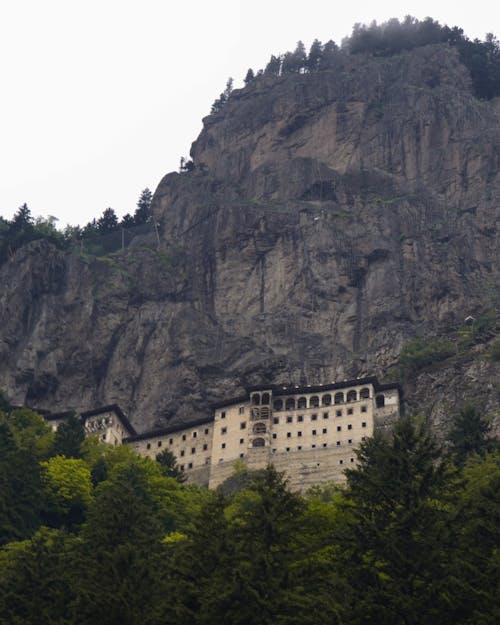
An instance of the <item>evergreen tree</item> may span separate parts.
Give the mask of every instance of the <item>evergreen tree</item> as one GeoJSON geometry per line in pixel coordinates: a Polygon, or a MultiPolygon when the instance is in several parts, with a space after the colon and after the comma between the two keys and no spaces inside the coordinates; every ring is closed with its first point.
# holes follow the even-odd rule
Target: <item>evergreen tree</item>
{"type": "Polygon", "coordinates": [[[279,76],[281,72],[282,59],[280,56],[276,56],[272,55],[270,60],[266,66],[264,72],[265,74],[279,76]]]}
{"type": "Polygon", "coordinates": [[[321,43],[318,39],[315,39],[311,45],[306,65],[309,72],[313,72],[318,70],[320,66],[320,62],[322,57],[323,51],[323,47],[321,43]]]}
{"type": "Polygon", "coordinates": [[[129,228],[135,225],[135,221],[133,216],[128,213],[122,217],[122,218],[120,222],[120,227],[125,228],[129,228]]]}
{"type": "Polygon", "coordinates": [[[81,458],[81,448],[82,444],[85,439],[85,430],[79,418],[73,413],[63,422],[59,426],[55,434],[53,453],[55,455],[61,455],[70,458],[81,458]]]}
{"type": "Polygon", "coordinates": [[[326,70],[334,68],[338,61],[340,53],[339,48],[333,40],[329,40],[324,46],[322,56],[319,63],[319,70],[326,70]]]}
{"type": "Polygon", "coordinates": [[[177,464],[177,460],[175,456],[170,450],[165,450],[160,453],[156,455],[156,462],[160,465],[162,473],[165,477],[170,477],[174,478],[181,483],[185,481],[186,477],[177,464]]]}
{"type": "Polygon", "coordinates": [[[470,405],[460,411],[454,420],[452,429],[449,435],[449,439],[451,443],[451,451],[458,466],[463,466],[470,455],[475,454],[482,456],[489,451],[492,451],[495,445],[495,439],[490,437],[491,427],[484,419],[479,411],[474,407],[470,405]]]}
{"type": "Polygon", "coordinates": [[[32,229],[34,224],[34,220],[32,216],[29,208],[25,202],[18,210],[15,214],[10,224],[10,235],[15,234],[20,232],[24,232],[28,231],[32,229]]]}
{"type": "Polygon", "coordinates": [[[244,84],[247,85],[251,83],[255,78],[254,72],[253,72],[252,68],[249,68],[246,75],[244,79],[244,84]]]}
{"type": "Polygon", "coordinates": [[[108,208],[104,210],[102,215],[97,221],[97,230],[101,235],[110,233],[116,230],[118,226],[118,219],[115,212],[112,208],[108,207],[108,208]]]}
{"type": "Polygon", "coordinates": [[[134,216],[134,221],[135,225],[139,225],[147,223],[151,220],[151,208],[152,200],[153,196],[149,188],[145,188],[142,192],[137,203],[137,207],[134,216]]]}

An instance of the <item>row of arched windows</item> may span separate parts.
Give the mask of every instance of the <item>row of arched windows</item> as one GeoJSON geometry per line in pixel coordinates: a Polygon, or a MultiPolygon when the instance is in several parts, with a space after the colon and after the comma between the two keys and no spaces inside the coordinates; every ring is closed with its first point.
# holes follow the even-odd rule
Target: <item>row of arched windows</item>
{"type": "Polygon", "coordinates": [[[303,396],[298,398],[297,400],[293,397],[288,397],[286,400],[278,399],[274,401],[273,408],[275,411],[311,408],[316,408],[320,406],[331,406],[333,398],[333,404],[340,404],[352,402],[363,399],[368,399],[370,396],[370,391],[368,387],[360,389],[359,396],[357,391],[353,389],[346,392],[337,392],[333,396],[328,393],[321,396],[316,395],[309,397],[309,403],[307,397],[303,396]]]}

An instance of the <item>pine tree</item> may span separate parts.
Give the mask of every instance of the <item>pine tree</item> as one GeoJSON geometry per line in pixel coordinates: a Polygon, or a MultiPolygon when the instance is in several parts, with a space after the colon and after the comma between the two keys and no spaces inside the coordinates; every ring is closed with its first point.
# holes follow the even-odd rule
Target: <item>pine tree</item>
{"type": "Polygon", "coordinates": [[[153,196],[149,188],[145,188],[142,192],[137,203],[137,207],[134,216],[134,221],[135,225],[139,225],[147,223],[151,220],[151,208],[152,200],[153,196]]]}
{"type": "Polygon", "coordinates": [[[252,68],[249,68],[246,75],[244,79],[244,84],[247,85],[251,83],[255,78],[254,72],[253,72],[252,68]]]}
{"type": "Polygon", "coordinates": [[[309,72],[318,71],[323,52],[323,47],[321,43],[318,39],[315,39],[312,44],[308,56],[306,65],[309,72]]]}
{"type": "Polygon", "coordinates": [[[470,455],[475,454],[483,457],[486,452],[491,451],[495,445],[495,439],[490,437],[491,427],[484,419],[479,411],[474,407],[469,405],[462,409],[455,418],[453,423],[453,427],[449,435],[449,439],[451,443],[451,450],[457,466],[463,466],[470,455]]]}
{"type": "Polygon", "coordinates": [[[102,215],[97,221],[97,229],[101,235],[110,233],[116,230],[118,226],[118,219],[114,210],[110,206],[104,210],[102,215]]]}
{"type": "Polygon", "coordinates": [[[60,424],[55,434],[54,443],[53,454],[65,456],[67,458],[81,458],[81,446],[85,438],[85,431],[81,421],[77,418],[75,414],[71,414],[66,420],[60,424]]]}

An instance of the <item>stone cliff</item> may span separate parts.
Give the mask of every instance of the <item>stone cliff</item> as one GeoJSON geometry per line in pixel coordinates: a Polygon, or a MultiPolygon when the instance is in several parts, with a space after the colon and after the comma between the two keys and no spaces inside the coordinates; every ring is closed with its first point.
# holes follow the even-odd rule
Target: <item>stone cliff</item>
{"type": "MultiPolygon", "coordinates": [[[[132,247],[120,254],[99,258],[59,252],[46,243],[33,243],[17,251],[13,260],[0,268],[0,385],[12,400],[54,410],[120,403],[139,430],[174,419],[188,421],[208,414],[210,403],[241,392],[243,385],[267,383],[320,383],[373,373],[383,378],[396,363],[404,342],[416,337],[453,336],[468,315],[478,316],[499,306],[498,224],[500,200],[500,103],[478,101],[471,93],[468,76],[455,51],[444,46],[429,46],[390,58],[344,57],[335,71],[258,78],[245,88],[234,92],[222,111],[205,118],[202,132],[192,147],[193,172],[167,174],[157,188],[152,205],[160,234],[160,248],[132,247]]],[[[496,327],[466,354],[405,383],[408,408],[423,407],[442,426],[451,410],[468,398],[479,402],[490,414],[500,407],[498,363],[484,356],[496,335],[496,327]]]]}

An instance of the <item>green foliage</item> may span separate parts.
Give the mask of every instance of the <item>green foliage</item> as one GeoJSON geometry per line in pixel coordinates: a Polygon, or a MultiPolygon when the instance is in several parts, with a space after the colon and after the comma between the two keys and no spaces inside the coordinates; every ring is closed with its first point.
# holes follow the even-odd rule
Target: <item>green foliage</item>
{"type": "Polygon", "coordinates": [[[156,455],[156,462],[160,465],[162,473],[165,477],[171,477],[182,483],[186,479],[185,475],[181,470],[178,464],[175,456],[170,450],[165,450],[156,455]]]}
{"type": "Polygon", "coordinates": [[[497,339],[497,340],[493,342],[489,349],[487,353],[488,357],[495,362],[499,362],[500,360],[500,339],[497,339]]]}
{"type": "Polygon", "coordinates": [[[83,460],[61,456],[55,456],[46,461],[41,463],[42,471],[42,481],[45,493],[46,509],[44,515],[46,521],[49,525],[57,527],[64,527],[71,529],[83,522],[86,511],[92,499],[92,486],[90,469],[83,460]]]}
{"type": "Polygon", "coordinates": [[[445,360],[454,354],[456,350],[452,342],[445,339],[434,339],[415,339],[405,344],[401,352],[399,361],[403,370],[408,373],[412,373],[438,362],[445,360]]]}
{"type": "Polygon", "coordinates": [[[488,452],[493,450],[495,446],[495,440],[489,436],[492,427],[485,420],[479,411],[473,406],[466,406],[455,416],[449,438],[451,445],[451,451],[455,461],[459,466],[463,466],[468,458],[474,454],[483,456],[488,452]]]}
{"type": "Polygon", "coordinates": [[[66,420],[59,425],[54,437],[53,455],[61,455],[70,458],[77,458],[81,457],[81,448],[85,438],[85,431],[81,421],[77,418],[75,414],[71,414],[66,420]]]}

